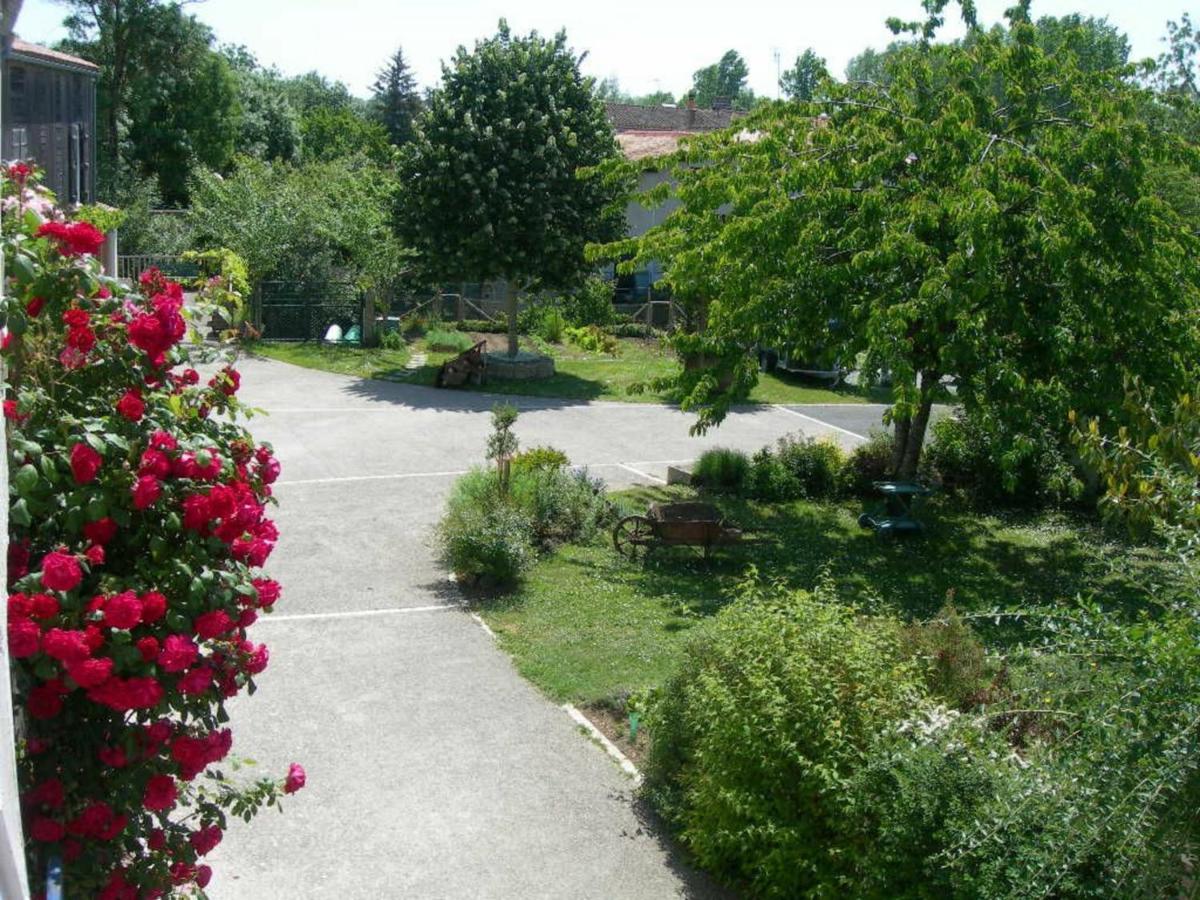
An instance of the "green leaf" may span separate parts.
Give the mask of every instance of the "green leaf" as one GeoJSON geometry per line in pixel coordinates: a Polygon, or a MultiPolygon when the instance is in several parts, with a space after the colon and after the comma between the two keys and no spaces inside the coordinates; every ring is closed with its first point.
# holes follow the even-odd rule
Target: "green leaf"
{"type": "Polygon", "coordinates": [[[10,521],[15,524],[21,527],[29,527],[32,523],[32,519],[25,500],[23,497],[10,507],[10,521]]]}

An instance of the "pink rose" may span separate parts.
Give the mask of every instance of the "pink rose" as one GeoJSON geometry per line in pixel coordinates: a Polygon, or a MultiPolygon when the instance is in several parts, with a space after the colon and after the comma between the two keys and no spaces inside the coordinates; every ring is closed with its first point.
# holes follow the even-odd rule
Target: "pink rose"
{"type": "Polygon", "coordinates": [[[303,767],[297,763],[292,763],[289,768],[288,773],[285,780],[284,791],[289,794],[294,793],[306,786],[306,773],[303,767]]]}

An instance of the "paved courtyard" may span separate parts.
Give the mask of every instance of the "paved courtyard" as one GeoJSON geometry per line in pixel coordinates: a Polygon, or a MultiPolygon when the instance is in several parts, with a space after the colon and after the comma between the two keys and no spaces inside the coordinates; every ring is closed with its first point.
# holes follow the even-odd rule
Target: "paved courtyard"
{"type": "MultiPolygon", "coordinates": [[[[523,680],[474,619],[457,607],[456,591],[434,561],[429,536],[454,477],[482,460],[494,397],[355,379],[255,359],[242,364],[244,400],[271,413],[250,423],[258,439],[273,442],[283,465],[276,518],[282,535],[269,569],[285,586],[278,614],[261,619],[254,636],[270,645],[271,661],[255,695],[234,706],[235,754],[253,758],[264,773],[281,774],[295,760],[308,770],[308,788],[287,800],[284,817],[264,812],[251,827],[233,824],[218,852],[210,895],[218,900],[278,898],[705,898],[725,895],[680,861],[635,797],[629,778],[560,709],[523,680]]],[[[672,462],[689,461],[711,445],[755,450],[785,434],[831,435],[849,448],[879,422],[883,407],[762,407],[739,410],[705,438],[689,438],[690,416],[665,406],[516,399],[522,413],[515,429],[524,446],[552,444],[614,485],[656,482],[672,462]]]]}

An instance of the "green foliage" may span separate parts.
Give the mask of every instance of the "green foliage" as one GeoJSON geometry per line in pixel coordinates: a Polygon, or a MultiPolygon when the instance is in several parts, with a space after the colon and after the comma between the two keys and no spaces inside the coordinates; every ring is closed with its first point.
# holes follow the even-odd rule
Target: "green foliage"
{"type": "Polygon", "coordinates": [[[119,232],[119,253],[123,255],[147,254],[173,256],[179,255],[191,246],[191,229],[186,216],[173,212],[155,212],[163,207],[163,202],[156,178],[149,177],[127,177],[114,186],[111,196],[124,215],[119,232]]]}
{"type": "Polygon", "coordinates": [[[553,447],[547,446],[537,446],[518,453],[512,458],[512,469],[514,474],[527,471],[550,470],[557,470],[567,467],[570,461],[565,453],[553,447]]]}
{"type": "Polygon", "coordinates": [[[841,494],[853,497],[869,497],[878,495],[873,483],[886,479],[890,470],[893,447],[892,438],[885,432],[877,429],[871,431],[866,442],[858,446],[848,454],[839,478],[841,494]]]}
{"type": "Polygon", "coordinates": [[[462,332],[439,329],[429,330],[425,335],[426,346],[433,352],[443,352],[460,353],[470,348],[473,344],[472,338],[462,332]]]}
{"type": "Polygon", "coordinates": [[[390,142],[397,147],[412,140],[415,135],[415,121],[421,109],[421,101],[416,86],[416,80],[404,58],[402,49],[397,48],[378,75],[372,87],[372,97],[369,104],[371,118],[386,130],[390,142]]]}
{"type": "Polygon", "coordinates": [[[714,448],[704,452],[696,462],[692,472],[692,483],[707,489],[737,493],[741,491],[747,480],[750,470],[750,461],[746,454],[741,451],[727,448],[714,448]]]}
{"type": "Polygon", "coordinates": [[[647,775],[654,799],[700,863],[728,881],[745,883],[756,896],[783,898],[833,893],[854,862],[851,850],[861,820],[843,785],[868,762],[874,743],[921,707],[922,690],[915,666],[904,659],[893,624],[862,617],[849,608],[802,593],[748,585],[740,599],[717,615],[711,629],[692,645],[677,675],[667,684],[647,723],[653,740],[647,775]]]}
{"type": "Polygon", "coordinates": [[[389,330],[382,333],[380,337],[380,346],[385,349],[395,351],[404,349],[407,345],[404,334],[397,330],[389,330]]]}
{"type": "Polygon", "coordinates": [[[783,92],[789,99],[807,102],[817,98],[821,85],[829,76],[826,62],[812,48],[808,48],[797,58],[793,67],[782,74],[779,84],[783,92]]]}
{"type": "Polygon", "coordinates": [[[262,68],[251,52],[244,47],[227,47],[221,51],[234,72],[237,89],[237,102],[240,112],[235,147],[237,154],[269,161],[297,162],[300,158],[301,138],[299,115],[290,100],[282,78],[277,71],[262,68]]]}
{"type": "Polygon", "coordinates": [[[1118,520],[1142,537],[1156,531],[1179,550],[1193,556],[1200,541],[1200,399],[1189,394],[1181,395],[1170,409],[1160,413],[1150,390],[1135,380],[1129,383],[1122,420],[1126,423],[1114,429],[1110,423],[1093,418],[1079,424],[1075,440],[1084,459],[1098,474],[1104,491],[1100,508],[1108,518],[1118,520]]]}
{"type": "Polygon", "coordinates": [[[937,420],[932,429],[932,439],[924,461],[924,469],[930,478],[950,490],[960,492],[977,505],[990,506],[997,504],[1036,505],[1059,503],[1076,498],[1081,494],[1083,486],[1076,476],[1074,468],[1057,443],[1027,441],[1014,447],[1005,437],[987,434],[977,425],[955,415],[937,420]],[[1005,460],[1006,452],[1014,457],[1005,460]]]}
{"type": "Polygon", "coordinates": [[[535,546],[543,550],[549,550],[563,543],[589,541],[611,517],[602,482],[589,477],[586,472],[570,472],[561,467],[514,466],[509,493],[511,503],[531,517],[531,536],[535,546]]]}
{"type": "Polygon", "coordinates": [[[398,245],[390,227],[390,205],[397,185],[392,174],[361,157],[299,166],[242,158],[232,173],[222,178],[209,173],[198,174],[192,185],[192,206],[189,216],[195,246],[204,249],[227,246],[245,260],[251,282],[274,280],[325,282],[346,280],[385,284],[396,278],[405,265],[406,251],[398,245]]]}
{"type": "Polygon", "coordinates": [[[625,222],[617,209],[609,210],[613,193],[600,178],[578,176],[577,171],[616,156],[616,144],[601,101],[594,99],[591,80],[580,75],[578,57],[568,46],[564,32],[548,40],[535,33],[518,37],[502,21],[496,35],[477,42],[472,52],[462,47],[443,71],[443,82],[421,119],[418,137],[405,148],[401,168],[406,189],[397,210],[397,224],[403,239],[422,253],[422,263],[432,280],[469,278],[483,280],[502,278],[521,289],[557,287],[572,282],[584,268],[583,249],[587,242],[617,235],[625,222]]]}
{"type": "Polygon", "coordinates": [[[102,232],[107,233],[118,228],[123,224],[127,217],[126,213],[121,210],[99,204],[92,204],[79,207],[75,212],[74,220],[87,222],[102,232]]]}
{"type": "Polygon", "coordinates": [[[718,62],[698,70],[694,73],[691,95],[698,107],[707,108],[712,106],[715,99],[722,98],[731,102],[739,109],[748,109],[753,104],[754,98],[753,92],[747,87],[748,67],[744,59],[733,49],[726,52],[718,62]]]}
{"type": "Polygon", "coordinates": [[[507,490],[509,483],[509,465],[519,448],[518,438],[512,431],[519,414],[517,408],[509,404],[498,403],[492,408],[491,420],[492,430],[487,443],[486,458],[496,463],[502,489],[507,490]]]}
{"type": "Polygon", "coordinates": [[[928,692],[954,709],[967,712],[993,699],[987,690],[994,684],[999,668],[995,661],[989,660],[984,646],[966,622],[952,606],[947,606],[932,620],[907,624],[900,632],[900,642],[905,656],[913,659],[919,664],[928,692]]]}
{"type": "Polygon", "coordinates": [[[532,540],[532,520],[526,512],[504,501],[501,495],[499,480],[495,472],[478,469],[458,479],[447,502],[446,511],[435,532],[441,561],[465,583],[481,582],[486,586],[511,584],[518,580],[535,558],[532,540]]]}
{"type": "Polygon", "coordinates": [[[246,309],[245,301],[251,290],[246,264],[238,254],[226,248],[218,248],[207,251],[187,251],[181,255],[185,261],[196,263],[200,273],[195,289],[199,295],[220,317],[214,316],[210,322],[214,329],[219,325],[219,319],[236,334],[245,319],[246,309]]]}
{"type": "Polygon", "coordinates": [[[749,496],[759,500],[780,502],[801,499],[828,499],[837,495],[842,471],[846,463],[845,453],[831,440],[785,437],[780,439],[774,451],[766,447],[754,455],[745,490],[749,496]]]}
{"type": "Polygon", "coordinates": [[[614,295],[612,281],[596,276],[589,276],[579,288],[564,295],[560,304],[568,324],[577,327],[596,326],[607,328],[615,323],[616,315],[613,305],[614,295]]]}
{"type": "Polygon", "coordinates": [[[681,205],[645,235],[613,244],[604,252],[627,270],[657,259],[674,294],[700,306],[707,319],[704,334],[679,337],[676,342],[704,341],[709,364],[688,370],[678,383],[686,405],[700,413],[698,428],[716,421],[755,384],[745,346],[757,344],[864,359],[868,379],[886,370],[894,381],[893,432],[900,449],[895,474],[908,478],[917,472],[929,411],[946,376],[953,378],[967,418],[986,436],[1005,472],[1013,472],[1066,445],[1068,409],[1091,415],[1118,409],[1128,369],[1164,393],[1179,394],[1195,379],[1200,243],[1188,224],[1158,198],[1152,174],[1161,165],[1200,169],[1196,155],[1176,135],[1146,128],[1141,112],[1154,98],[1119,70],[1088,71],[1075,52],[1046,53],[1023,5],[1012,7],[1009,27],[988,32],[969,24],[967,39],[953,46],[931,42],[939,16],[931,12],[926,32],[889,63],[889,83],[829,84],[821,120],[799,104],[770,104],[752,113],[735,133],[700,136],[668,164],[674,184],[649,199],[672,193],[681,205]],[[762,136],[752,143],[736,136],[744,130],[762,136]]]}
{"type": "Polygon", "coordinates": [[[351,108],[333,108],[321,106],[305,113],[300,120],[304,163],[330,162],[362,155],[376,165],[385,167],[393,164],[394,156],[386,129],[374,122],[368,120],[351,108]]]}
{"type": "Polygon", "coordinates": [[[567,325],[562,313],[558,308],[549,307],[536,310],[536,317],[529,331],[548,343],[562,343],[567,325]]]}
{"type": "Polygon", "coordinates": [[[483,319],[464,319],[464,320],[446,324],[464,332],[491,333],[504,333],[508,330],[505,322],[483,319]]]}
{"type": "Polygon", "coordinates": [[[568,327],[564,329],[564,334],[568,341],[587,352],[616,356],[620,353],[620,346],[616,338],[595,325],[581,327],[568,327]]]}

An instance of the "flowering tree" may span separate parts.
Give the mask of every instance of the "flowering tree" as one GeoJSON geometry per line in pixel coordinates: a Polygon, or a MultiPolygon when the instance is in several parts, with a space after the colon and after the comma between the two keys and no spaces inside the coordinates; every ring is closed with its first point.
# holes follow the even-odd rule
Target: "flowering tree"
{"type": "Polygon", "coordinates": [[[216,767],[231,750],[224,701],[253,686],[268,661],[267,647],[249,641],[246,629],[279,598],[280,587],[261,573],[278,532],[265,514],[280,467],[267,445],[256,446],[238,422],[240,373],[227,365],[207,379],[185,364],[194,355],[182,344],[188,331],[181,286],[150,270],[135,291],[100,275],[94,257],[103,236],[89,224],[63,220],[24,164],[10,166],[3,199],[3,251],[7,276],[3,352],[9,370],[6,400],[11,492],[7,624],[19,732],[18,767],[31,873],[43,873],[50,858],[62,855],[69,895],[153,899],[186,885],[205,886],[212,873],[200,860],[220,842],[228,813],[245,817],[304,785],[304,770],[295,764],[285,779],[236,786],[216,767]]]}

